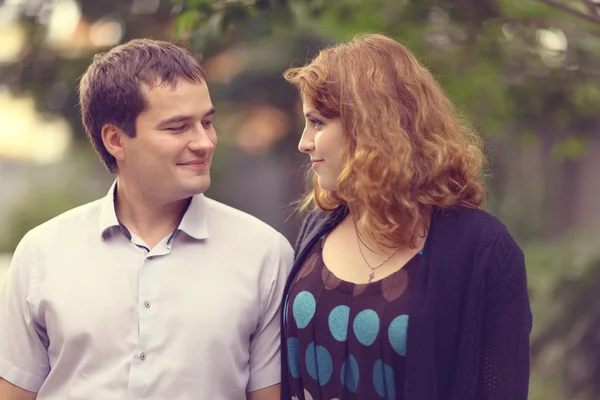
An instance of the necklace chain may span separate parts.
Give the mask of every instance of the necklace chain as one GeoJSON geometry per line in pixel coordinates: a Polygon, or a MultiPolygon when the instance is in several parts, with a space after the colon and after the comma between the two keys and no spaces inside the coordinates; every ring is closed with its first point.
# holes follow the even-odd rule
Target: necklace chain
{"type": "Polygon", "coordinates": [[[379,268],[387,262],[398,250],[398,248],[395,250],[379,264],[373,267],[368,261],[365,256],[362,250],[361,243],[359,236],[358,229],[356,223],[353,218],[353,221],[355,226],[355,230],[357,243],[361,256],[363,260],[370,270],[369,278],[368,283],[370,283],[373,281],[375,274],[375,270],[379,268]]]}

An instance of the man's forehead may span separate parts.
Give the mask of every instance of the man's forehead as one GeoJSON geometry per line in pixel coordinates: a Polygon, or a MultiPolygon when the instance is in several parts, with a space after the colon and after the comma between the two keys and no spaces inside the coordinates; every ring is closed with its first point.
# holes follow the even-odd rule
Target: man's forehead
{"type": "Polygon", "coordinates": [[[146,105],[144,112],[145,114],[152,115],[152,119],[157,119],[161,120],[176,115],[185,115],[194,116],[200,113],[205,114],[214,107],[207,89],[204,83],[189,82],[189,83],[180,83],[174,87],[164,84],[152,87],[147,85],[142,91],[146,105]]]}
{"type": "Polygon", "coordinates": [[[152,87],[147,86],[142,90],[142,94],[149,104],[160,104],[160,107],[165,107],[174,102],[179,103],[183,102],[188,103],[194,103],[196,106],[200,103],[208,103],[211,101],[209,92],[205,83],[185,82],[181,82],[174,86],[167,84],[163,84],[152,87]]]}

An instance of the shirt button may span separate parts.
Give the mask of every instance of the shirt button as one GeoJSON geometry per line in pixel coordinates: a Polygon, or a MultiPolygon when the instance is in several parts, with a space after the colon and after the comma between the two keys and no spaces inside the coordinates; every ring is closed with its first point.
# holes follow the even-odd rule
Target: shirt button
{"type": "Polygon", "coordinates": [[[144,304],[145,308],[149,308],[151,307],[151,303],[149,301],[145,301],[144,304]]]}
{"type": "Polygon", "coordinates": [[[140,354],[140,358],[143,362],[146,358],[146,356],[144,352],[143,352],[140,354]]]}

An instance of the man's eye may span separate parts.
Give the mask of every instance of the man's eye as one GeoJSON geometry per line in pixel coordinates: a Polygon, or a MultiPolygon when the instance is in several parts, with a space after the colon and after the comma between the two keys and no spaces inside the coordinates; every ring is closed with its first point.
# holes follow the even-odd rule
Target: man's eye
{"type": "Polygon", "coordinates": [[[212,124],[212,121],[203,121],[202,124],[205,128],[208,127],[212,126],[213,122],[212,124]]]}
{"type": "Polygon", "coordinates": [[[184,130],[186,126],[184,125],[180,125],[182,126],[172,127],[166,128],[167,130],[172,131],[180,131],[184,130]]]}

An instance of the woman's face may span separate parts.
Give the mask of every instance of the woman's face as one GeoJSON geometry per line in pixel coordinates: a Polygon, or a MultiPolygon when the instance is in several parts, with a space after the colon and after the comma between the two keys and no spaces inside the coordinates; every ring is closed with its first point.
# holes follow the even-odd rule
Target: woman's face
{"type": "Polygon", "coordinates": [[[310,107],[306,101],[303,101],[303,110],[306,125],[298,146],[299,151],[310,156],[312,163],[311,167],[317,175],[319,186],[323,189],[329,191],[336,191],[338,179],[344,165],[343,148],[344,144],[342,124],[339,117],[331,119],[325,118],[315,110],[310,107]]]}

